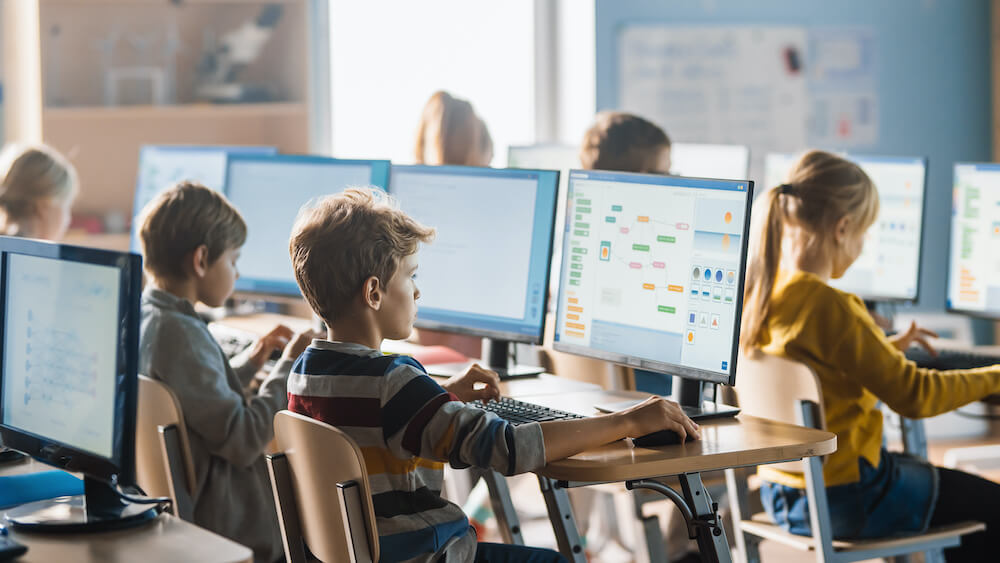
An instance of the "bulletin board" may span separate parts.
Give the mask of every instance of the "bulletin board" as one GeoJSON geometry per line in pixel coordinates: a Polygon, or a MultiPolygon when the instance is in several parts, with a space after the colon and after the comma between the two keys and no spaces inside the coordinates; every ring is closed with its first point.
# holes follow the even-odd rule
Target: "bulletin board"
{"type": "Polygon", "coordinates": [[[798,26],[701,26],[656,24],[623,26],[619,32],[618,97],[621,108],[669,125],[669,135],[677,141],[750,145],[754,170],[759,171],[765,153],[795,151],[807,145],[843,148],[872,145],[878,141],[878,98],[875,82],[876,41],[873,30],[861,28],[822,28],[798,26]]]}

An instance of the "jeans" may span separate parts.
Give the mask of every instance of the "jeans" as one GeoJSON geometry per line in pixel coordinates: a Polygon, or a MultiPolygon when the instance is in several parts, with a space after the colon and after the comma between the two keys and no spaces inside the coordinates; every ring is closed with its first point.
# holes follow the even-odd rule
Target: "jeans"
{"type": "MultiPolygon", "coordinates": [[[[881,538],[899,534],[921,532],[926,530],[938,499],[939,483],[937,468],[922,460],[903,454],[882,450],[878,467],[874,467],[864,458],[858,459],[860,478],[858,482],[826,488],[832,529],[835,538],[854,539],[881,538]]],[[[811,535],[808,501],[804,490],[767,482],[761,487],[761,497],[764,507],[774,522],[794,534],[811,535]]]]}
{"type": "Polygon", "coordinates": [[[475,563],[568,563],[562,555],[552,550],[512,545],[489,543],[478,543],[475,559],[475,563]]]}

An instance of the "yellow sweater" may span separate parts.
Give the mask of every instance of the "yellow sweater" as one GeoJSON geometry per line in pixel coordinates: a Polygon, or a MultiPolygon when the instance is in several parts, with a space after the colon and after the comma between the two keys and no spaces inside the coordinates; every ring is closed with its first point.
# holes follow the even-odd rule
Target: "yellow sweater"
{"type": "MultiPolygon", "coordinates": [[[[877,468],[882,438],[882,414],[875,406],[880,399],[893,410],[908,418],[923,418],[947,412],[1000,390],[1000,366],[967,370],[939,371],[919,368],[890,343],[858,297],[833,288],[813,274],[799,271],[779,273],[772,296],[771,306],[762,335],[761,346],[765,353],[786,357],[808,364],[816,372],[822,389],[827,430],[837,435],[838,450],[826,458],[823,471],[827,487],[859,481],[858,460],[862,456],[877,468]]],[[[802,474],[783,472],[762,465],[758,473],[763,479],[796,488],[806,488],[802,474]]]]}

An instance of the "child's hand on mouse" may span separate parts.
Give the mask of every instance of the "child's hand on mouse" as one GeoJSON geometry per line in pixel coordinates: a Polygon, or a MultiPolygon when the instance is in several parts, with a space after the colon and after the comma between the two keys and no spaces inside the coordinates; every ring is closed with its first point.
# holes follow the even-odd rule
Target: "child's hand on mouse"
{"type": "Polygon", "coordinates": [[[670,401],[657,396],[653,396],[641,403],[619,413],[629,424],[629,437],[638,437],[662,430],[672,430],[679,435],[682,444],[689,435],[697,439],[701,438],[699,426],[687,416],[676,402],[670,401]]]}
{"type": "Polygon", "coordinates": [[[284,348],[282,355],[282,360],[296,360],[315,339],[320,339],[325,338],[326,334],[313,330],[307,330],[301,332],[295,333],[284,348]]]}
{"type": "Polygon", "coordinates": [[[249,361],[258,369],[262,368],[269,358],[274,350],[280,350],[286,347],[286,346],[292,338],[294,333],[289,327],[279,324],[269,332],[257,340],[252,346],[252,350],[249,357],[249,361]]]}
{"type": "Polygon", "coordinates": [[[473,364],[464,374],[452,377],[442,384],[443,388],[465,402],[477,400],[497,400],[501,397],[499,386],[500,380],[496,372],[483,368],[477,364],[473,364]]]}

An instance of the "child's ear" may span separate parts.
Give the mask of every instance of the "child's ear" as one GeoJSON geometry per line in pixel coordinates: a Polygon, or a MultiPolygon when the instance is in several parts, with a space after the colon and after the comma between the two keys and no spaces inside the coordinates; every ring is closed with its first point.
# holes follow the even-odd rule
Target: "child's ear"
{"type": "Polygon", "coordinates": [[[200,245],[192,252],[190,256],[192,270],[196,277],[201,278],[205,277],[209,268],[208,253],[208,249],[206,245],[200,245]]]}
{"type": "Polygon", "coordinates": [[[379,278],[372,276],[365,280],[363,288],[363,298],[366,305],[375,311],[380,310],[382,299],[382,290],[379,278]]]}
{"type": "Polygon", "coordinates": [[[834,231],[835,241],[839,246],[844,243],[849,233],[849,230],[851,226],[850,221],[850,217],[845,215],[837,223],[834,231]]]}

